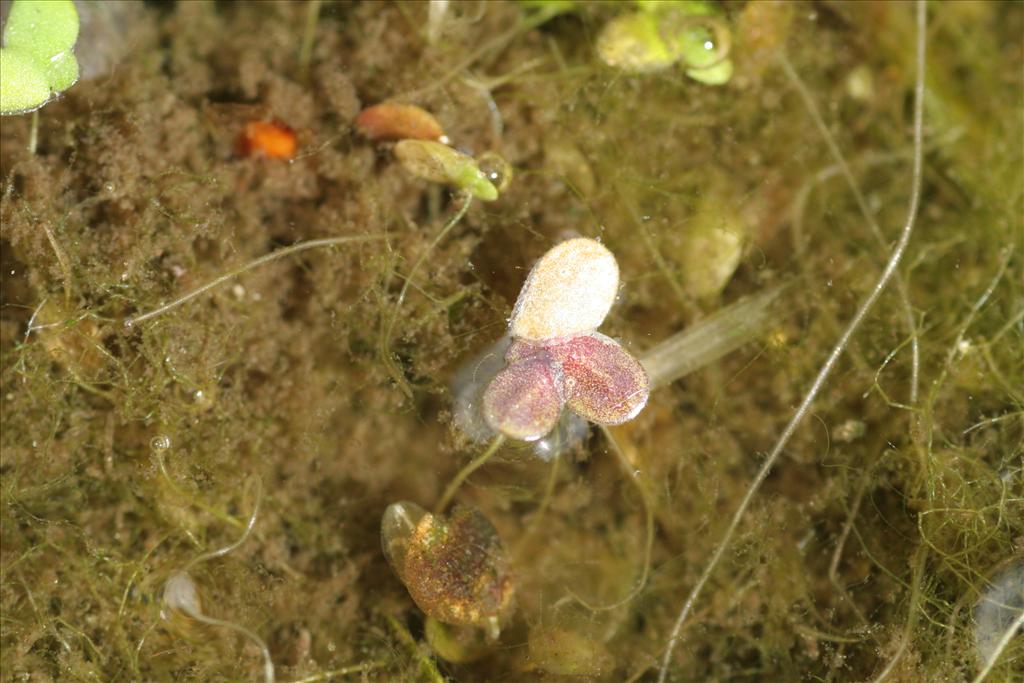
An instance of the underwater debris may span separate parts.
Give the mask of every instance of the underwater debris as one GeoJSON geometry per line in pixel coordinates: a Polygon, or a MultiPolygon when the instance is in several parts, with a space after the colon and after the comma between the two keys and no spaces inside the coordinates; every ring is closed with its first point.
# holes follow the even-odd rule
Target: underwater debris
{"type": "Polygon", "coordinates": [[[248,123],[238,138],[236,145],[237,153],[242,156],[262,155],[268,158],[277,159],[290,159],[294,157],[297,151],[297,137],[295,131],[285,124],[277,121],[254,121],[248,123]]]}
{"type": "Polygon", "coordinates": [[[398,502],[388,506],[381,520],[382,548],[389,563],[417,605],[425,614],[447,624],[483,627],[493,641],[499,636],[501,624],[510,616],[513,606],[514,584],[508,568],[502,543],[490,521],[479,510],[457,505],[448,518],[430,513],[414,503],[398,502]]]}
{"type": "MultiPolygon", "coordinates": [[[[424,45],[427,5],[324,2],[308,80],[295,60],[309,3],[140,3],[122,25],[133,54],[100,82],[87,83],[86,4],[78,4],[80,82],[41,112],[40,156],[24,155],[30,117],[0,120],[3,142],[3,545],[4,669],[13,680],[262,681],[262,660],[247,638],[193,621],[186,636],[159,620],[139,658],[134,647],[160,608],[164,582],[194,556],[241,535],[253,498],[238,494],[239,472],[261,472],[271,495],[246,546],[188,572],[203,613],[243,623],[267,641],[281,681],[577,681],[528,665],[529,639],[559,629],[604,645],[615,661],[600,680],[653,681],[672,621],[773,442],[898,237],[909,180],[913,4],[797,3],[786,53],[817,102],[887,240],[879,249],[773,54],[758,62],[771,71],[755,83],[739,19],[766,2],[712,2],[734,23],[733,81],[717,89],[687,81],[681,62],[653,76],[633,77],[597,61],[593,41],[609,18],[633,8],[589,3],[536,31],[533,8],[510,3],[453,3],[436,48],[424,45]],[[494,644],[478,626],[452,627],[422,614],[386,565],[376,532],[387,503],[411,499],[431,510],[450,476],[482,451],[493,434],[480,416],[484,443],[471,446],[451,422],[450,371],[500,337],[532,261],[572,228],[599,239],[615,253],[625,287],[600,331],[620,341],[646,367],[654,390],[670,376],[701,368],[654,395],[637,419],[611,430],[625,453],[621,467],[610,437],[567,409],[551,434],[526,444],[511,442],[464,482],[454,500],[477,505],[500,532],[515,573],[517,612],[494,644]],[[465,198],[455,188],[414,180],[389,155],[394,143],[372,143],[351,128],[362,106],[426,84],[430,93],[405,99],[432,110],[483,170],[482,150],[507,152],[518,174],[501,201],[472,207],[410,278],[410,269],[465,198]],[[719,176],[754,227],[740,266],[721,294],[698,300],[685,289],[682,234],[719,176]],[[314,238],[382,232],[386,242],[295,253],[244,274],[125,334],[117,326],[264,254],[314,238]],[[233,145],[245,123],[278,116],[299,130],[301,163],[238,161],[233,145]],[[796,275],[796,285],[776,305],[707,330],[709,318],[796,275]],[[410,280],[389,353],[414,393],[405,400],[375,353],[405,280],[410,280]],[[144,451],[155,433],[173,435],[181,459],[167,465],[190,503],[180,503],[144,451]],[[441,660],[445,640],[465,635],[487,649],[472,664],[441,660]],[[875,76],[874,98],[861,104],[848,98],[846,74],[864,63],[875,76]],[[82,340],[102,355],[87,390],[69,369],[82,340]],[[72,274],[70,306],[42,229],[54,230],[72,274]],[[700,359],[733,342],[728,332],[766,318],[735,353],[702,367],[700,359]],[[550,464],[528,455],[545,445],[557,452],[565,424],[587,437],[550,464]],[[646,586],[640,581],[647,488],[656,526],[646,586]],[[570,625],[551,605],[621,602],[570,625]],[[562,140],[579,148],[564,172],[546,156],[562,140]],[[474,92],[502,73],[510,74],[490,104],[474,92]],[[59,327],[34,328],[48,317],[42,301],[62,304],[59,327]],[[799,233],[792,232],[797,194],[810,184],[799,233]],[[501,136],[488,128],[490,105],[501,111],[501,136]],[[196,389],[217,403],[201,412],[196,389]]],[[[1017,104],[1022,4],[932,3],[923,213],[901,267],[918,327],[907,333],[891,286],[868,316],[758,493],[683,628],[667,680],[872,680],[902,650],[886,681],[971,681],[985,664],[975,650],[975,605],[1021,545],[1020,483],[1022,294],[1019,161],[1017,104]],[[1014,251],[1002,278],[966,330],[965,313],[993,274],[1003,244],[1014,251]],[[921,343],[921,401],[908,400],[912,341],[921,343]],[[923,544],[933,545],[920,581],[907,562],[923,544]]],[[[1024,639],[1016,635],[998,657],[985,683],[1015,679],[1024,639]]]]}
{"type": "Polygon", "coordinates": [[[560,176],[583,197],[591,196],[595,191],[597,184],[591,164],[581,150],[571,142],[562,138],[546,141],[544,149],[545,165],[554,173],[560,176]]]}
{"type": "Polygon", "coordinates": [[[614,667],[614,660],[602,643],[592,634],[556,625],[542,623],[530,628],[528,636],[528,655],[531,665],[545,672],[559,676],[590,677],[600,677],[609,673],[614,667]]]}
{"type": "Polygon", "coordinates": [[[737,72],[743,77],[753,82],[759,81],[767,68],[774,63],[776,54],[783,48],[789,34],[794,14],[794,6],[792,2],[776,0],[760,0],[756,2],[749,2],[744,5],[736,20],[736,42],[743,47],[736,51],[737,72]]]}
{"type": "Polygon", "coordinates": [[[495,375],[482,396],[483,417],[492,429],[516,440],[535,441],[553,429],[565,405],[585,419],[601,424],[619,424],[634,418],[645,405],[649,391],[649,381],[641,364],[613,340],[594,331],[605,318],[617,295],[619,272],[614,256],[598,241],[578,237],[554,246],[536,263],[525,282],[510,319],[509,332],[513,340],[505,355],[507,366],[495,375]]]}
{"type": "Polygon", "coordinates": [[[75,377],[86,380],[94,379],[98,371],[103,367],[104,361],[103,332],[93,319],[85,316],[75,316],[59,303],[45,300],[37,310],[27,330],[28,335],[35,333],[55,362],[67,369],[75,377]]]}
{"type": "Polygon", "coordinates": [[[384,102],[364,109],[357,118],[356,126],[363,135],[374,141],[412,139],[433,141],[445,144],[450,142],[441,125],[431,113],[415,105],[384,102]]]}
{"type": "Polygon", "coordinates": [[[701,198],[692,220],[688,222],[680,236],[679,248],[674,251],[681,267],[680,277],[686,292],[698,298],[711,297],[721,292],[731,279],[740,263],[748,238],[748,230],[737,210],[735,199],[721,192],[710,192],[701,198]]]}

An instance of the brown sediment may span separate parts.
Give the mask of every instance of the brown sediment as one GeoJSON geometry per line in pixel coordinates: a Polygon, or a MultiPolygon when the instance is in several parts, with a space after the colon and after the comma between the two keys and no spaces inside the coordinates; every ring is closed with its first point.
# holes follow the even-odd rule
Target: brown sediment
{"type": "MultiPolygon", "coordinates": [[[[5,117],[0,128],[0,345],[0,497],[0,657],[5,676],[171,681],[256,679],[262,662],[224,633],[190,640],[154,624],[163,582],[188,559],[237,536],[248,507],[242,483],[255,473],[264,481],[265,502],[251,539],[234,553],[196,568],[205,613],[244,625],[267,641],[284,682],[360,665],[370,681],[413,681],[426,669],[422,615],[380,552],[379,522],[388,503],[409,499],[430,508],[474,451],[448,425],[452,371],[502,335],[531,265],[568,233],[601,239],[620,263],[619,296],[601,330],[638,355],[726,304],[787,282],[785,312],[760,339],[655,392],[628,429],[635,487],[598,433],[552,467],[509,444],[461,486],[455,498],[481,509],[509,548],[532,529],[514,560],[517,612],[485,657],[442,668],[451,681],[542,678],[521,647],[547,633],[602,638],[596,676],[623,681],[655,665],[675,616],[770,445],[886,257],[788,77],[764,56],[781,47],[813,96],[885,238],[895,239],[907,199],[914,23],[908,4],[845,2],[795,4],[755,31],[759,3],[716,3],[733,32],[735,76],[725,87],[708,88],[675,71],[624,76],[595,61],[594,38],[617,9],[589,3],[542,23],[521,3],[451,3],[436,44],[427,45],[425,5],[324,2],[305,80],[297,63],[307,12],[302,3],[177,3],[96,16],[132,41],[117,55],[89,44],[84,23],[77,54],[97,48],[99,71],[41,110],[38,154],[27,155],[28,117],[5,117]],[[461,204],[448,190],[410,177],[388,151],[353,130],[362,105],[411,94],[473,159],[495,150],[517,171],[496,202],[474,204],[415,271],[411,269],[461,204]],[[688,227],[740,221],[746,240],[735,274],[695,294],[686,275],[688,227]],[[275,259],[127,332],[122,324],[263,255],[310,239],[387,236],[275,259]],[[286,121],[299,136],[294,159],[237,158],[235,136],[254,119],[286,121]],[[554,603],[613,604],[638,584],[648,501],[656,523],[648,584],[626,605],[569,619],[554,603]],[[381,334],[396,309],[388,367],[379,357],[381,334]],[[165,478],[150,450],[156,437],[168,437],[165,478]]],[[[1022,418],[1021,40],[1024,12],[1018,4],[932,4],[923,210],[902,271],[920,348],[920,397],[908,405],[913,367],[899,293],[884,294],[759,494],[701,602],[670,673],[679,680],[869,680],[904,650],[888,680],[969,680],[979,669],[970,614],[994,572],[1019,555],[1024,526],[1020,497],[1022,418]]],[[[1011,644],[989,679],[1009,676],[1020,657],[1011,644]]],[[[582,656],[570,652],[544,659],[553,670],[582,656]]]]}

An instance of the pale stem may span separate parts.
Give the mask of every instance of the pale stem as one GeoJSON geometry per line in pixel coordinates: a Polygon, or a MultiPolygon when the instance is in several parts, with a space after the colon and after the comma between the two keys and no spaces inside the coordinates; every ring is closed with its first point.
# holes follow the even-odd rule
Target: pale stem
{"type": "Polygon", "coordinates": [[[312,52],[315,40],[316,28],[318,21],[322,0],[309,0],[307,7],[307,12],[302,43],[301,44],[298,61],[299,63],[299,72],[302,78],[307,78],[312,52]]]}
{"type": "Polygon", "coordinates": [[[386,665],[382,662],[372,661],[316,674],[292,681],[292,683],[315,683],[321,681],[326,681],[338,677],[346,676],[358,673],[365,673],[382,668],[386,665]]]}
{"type": "MultiPolygon", "coordinates": [[[[264,660],[264,679],[266,683],[274,683],[275,673],[273,662],[265,642],[255,633],[242,625],[208,616],[199,611],[195,607],[181,606],[189,617],[206,624],[230,629],[244,636],[257,646],[264,660]]],[[[262,487],[261,480],[256,479],[256,500],[253,511],[243,532],[237,540],[227,545],[200,555],[189,562],[180,572],[187,577],[189,569],[200,563],[226,555],[232,552],[244,543],[251,534],[258,516],[262,495],[262,487]]]]}
{"type": "Polygon", "coordinates": [[[188,302],[195,298],[243,273],[265,264],[292,254],[311,249],[349,243],[364,242],[384,239],[384,235],[365,235],[363,236],[349,236],[318,239],[300,243],[283,248],[265,255],[229,271],[210,282],[152,311],[125,320],[123,324],[127,329],[137,324],[156,317],[188,302]]]}
{"type": "Polygon", "coordinates": [[[461,469],[449,483],[434,510],[434,514],[441,514],[451,501],[457,491],[468,476],[485,464],[489,459],[495,455],[505,440],[504,435],[499,434],[493,439],[488,447],[484,452],[461,469]]]}
{"type": "Polygon", "coordinates": [[[30,132],[27,150],[29,154],[34,156],[37,152],[38,140],[39,116],[39,109],[36,109],[32,114],[30,126],[30,132]]]}
{"type": "Polygon", "coordinates": [[[42,221],[41,224],[45,234],[54,252],[63,276],[63,287],[65,295],[65,304],[70,306],[71,294],[70,284],[71,282],[71,272],[69,263],[66,255],[58,242],[54,233],[49,225],[46,221],[42,221]]]}
{"type": "Polygon", "coordinates": [[[725,308],[672,336],[643,353],[639,359],[650,379],[652,390],[663,387],[735,350],[757,336],[783,313],[780,307],[774,305],[789,285],[781,285],[742,300],[725,308]]]}
{"type": "MultiPolygon", "coordinates": [[[[810,92],[789,61],[785,54],[780,52],[778,58],[785,73],[799,93],[815,125],[831,153],[855,199],[862,216],[868,224],[876,240],[884,248],[888,242],[869,207],[860,188],[834,137],[825,122],[810,92]]],[[[907,328],[910,339],[912,360],[909,396],[909,405],[915,405],[918,397],[920,357],[915,318],[906,283],[898,271],[894,276],[894,280],[901,305],[903,309],[904,323],[907,328]]]]}
{"type": "Polygon", "coordinates": [[[250,536],[256,522],[262,499],[262,482],[257,477],[256,482],[256,500],[254,507],[247,524],[242,534],[236,541],[220,548],[200,555],[189,562],[181,571],[187,572],[189,569],[202,562],[224,556],[232,552],[244,543],[250,536]]]}
{"type": "Polygon", "coordinates": [[[273,662],[269,650],[263,640],[256,634],[244,626],[231,622],[207,616],[200,613],[190,612],[189,616],[196,620],[209,625],[223,627],[236,631],[247,638],[258,647],[263,658],[264,662],[264,679],[266,683],[274,683],[275,679],[275,672],[273,662]]]}
{"type": "Polygon", "coordinates": [[[1024,609],[1023,607],[1019,616],[1010,625],[1003,634],[991,654],[978,674],[971,683],[982,683],[991,672],[1003,651],[1024,626],[1024,609]]]}

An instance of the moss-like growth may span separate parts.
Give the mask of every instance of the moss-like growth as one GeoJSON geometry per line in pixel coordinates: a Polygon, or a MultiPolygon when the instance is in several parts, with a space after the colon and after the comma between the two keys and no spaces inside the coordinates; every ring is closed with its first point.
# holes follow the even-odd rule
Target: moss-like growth
{"type": "MultiPolygon", "coordinates": [[[[254,503],[244,484],[255,475],[264,482],[263,504],[251,537],[231,554],[189,569],[204,614],[243,625],[264,639],[281,682],[359,676],[374,682],[542,680],[575,672],[610,681],[653,681],[680,606],[709,561],[761,464],[884,262],[904,222],[910,185],[915,22],[910,4],[840,2],[710,3],[732,32],[733,75],[725,88],[695,83],[682,68],[632,75],[601,63],[594,46],[603,26],[638,7],[583,2],[556,16],[520,3],[451,3],[435,44],[425,41],[428,7],[417,3],[323,2],[303,79],[298,61],[309,9],[302,3],[149,2],[118,18],[117,34],[132,36],[132,59],[47,106],[40,154],[27,155],[28,117],[5,117],[0,128],[0,613],[0,668],[7,679],[178,681],[259,680],[264,665],[254,648],[230,632],[193,623],[189,637],[158,617],[166,581],[199,554],[239,539],[254,503]],[[517,605],[497,640],[478,652],[437,633],[380,550],[380,519],[390,502],[409,499],[431,508],[484,446],[470,444],[451,423],[453,375],[506,331],[517,295],[536,260],[567,235],[597,238],[616,255],[623,283],[601,331],[658,371],[646,408],[631,422],[608,431],[587,429],[553,462],[508,441],[446,497],[483,513],[502,541],[517,605]],[[497,201],[466,204],[456,188],[411,177],[396,161],[389,142],[370,142],[352,126],[365,106],[393,98],[435,114],[458,149],[479,164],[493,150],[517,169],[497,201]],[[690,279],[692,231],[737,224],[743,228],[744,249],[705,286],[690,279]],[[233,153],[237,132],[252,120],[287,121],[302,143],[294,159],[274,163],[233,153]],[[877,232],[784,64],[799,78],[849,172],[877,232]],[[212,282],[222,283],[156,316],[125,325],[212,282]],[[244,266],[311,240],[340,241],[244,266]],[[850,75],[866,73],[872,87],[850,90],[850,75]]],[[[1019,637],[1000,648],[1007,620],[984,609],[1020,557],[1024,320],[1021,90],[1024,10],[1019,3],[930,3],[922,208],[899,275],[906,289],[886,288],[761,487],[698,600],[669,662],[667,680],[801,680],[970,681],[995,657],[987,681],[1012,680],[1021,663],[1019,637]]]]}

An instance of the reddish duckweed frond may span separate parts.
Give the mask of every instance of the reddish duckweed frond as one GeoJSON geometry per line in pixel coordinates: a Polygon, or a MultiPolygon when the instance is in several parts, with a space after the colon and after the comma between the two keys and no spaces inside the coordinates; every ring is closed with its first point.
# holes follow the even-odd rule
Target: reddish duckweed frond
{"type": "Polygon", "coordinates": [[[433,115],[418,106],[385,102],[364,109],[356,119],[356,125],[362,134],[371,140],[395,140],[410,139],[434,141],[448,144],[448,139],[440,124],[433,115]]]}

